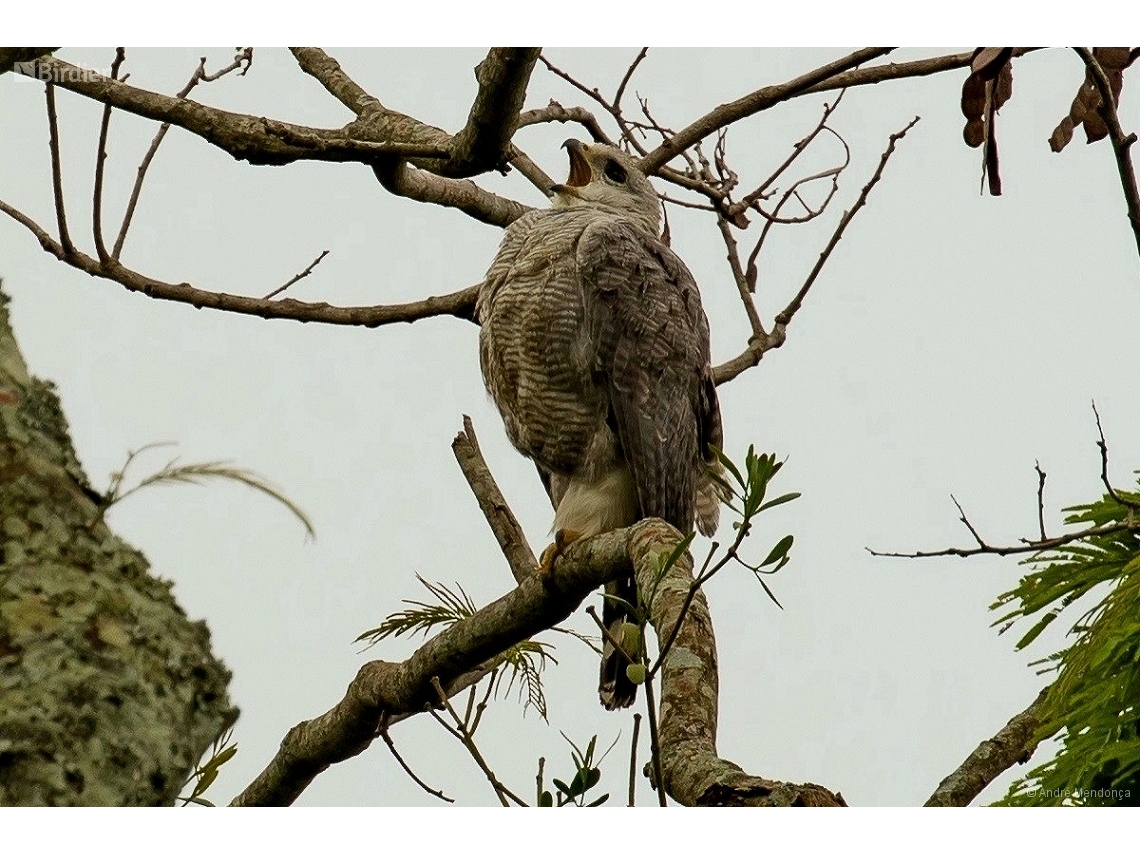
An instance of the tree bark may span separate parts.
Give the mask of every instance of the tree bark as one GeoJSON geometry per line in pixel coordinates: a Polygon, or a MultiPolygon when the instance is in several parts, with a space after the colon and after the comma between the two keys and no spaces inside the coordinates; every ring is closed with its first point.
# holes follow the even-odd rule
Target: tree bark
{"type": "Polygon", "coordinates": [[[91,489],[74,452],[66,421],[52,385],[29,375],[9,324],[7,297],[0,293],[0,805],[172,805],[202,752],[238,717],[226,694],[231,672],[212,654],[206,624],[189,620],[171,594],[171,583],[152,576],[144,556],[114,535],[99,517],[99,495],[91,489]]]}

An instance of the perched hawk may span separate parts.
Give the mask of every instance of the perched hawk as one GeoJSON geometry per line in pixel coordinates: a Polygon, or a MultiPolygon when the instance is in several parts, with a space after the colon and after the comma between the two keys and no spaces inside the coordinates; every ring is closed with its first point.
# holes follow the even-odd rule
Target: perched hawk
{"type": "MultiPolygon", "coordinates": [[[[527,213],[508,228],[478,298],[481,368],[488,391],[500,410],[512,445],[535,462],[555,509],[556,544],[622,527],[647,517],[661,517],[686,534],[696,525],[707,536],[716,531],[720,492],[712,476],[715,464],[708,445],[722,445],[720,413],[710,365],[709,329],[697,286],[683,262],[660,239],[660,206],[655,192],[635,161],[614,147],[569,140],[570,174],[565,184],[554,186],[552,208],[527,213]]],[[[603,657],[599,695],[608,710],[631,705],[637,689],[626,676],[626,660],[607,643],[603,657]]],[[[602,617],[613,638],[622,640],[625,609],[607,596],[602,617]]],[[[634,604],[636,589],[632,577],[607,586],[607,592],[634,604]]]]}

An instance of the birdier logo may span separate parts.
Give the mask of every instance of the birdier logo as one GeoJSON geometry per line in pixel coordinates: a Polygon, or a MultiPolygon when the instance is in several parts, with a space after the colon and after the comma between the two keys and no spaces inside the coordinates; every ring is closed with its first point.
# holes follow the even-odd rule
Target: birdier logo
{"type": "Polygon", "coordinates": [[[93,82],[106,76],[104,72],[97,69],[81,65],[62,67],[44,64],[37,61],[13,62],[12,71],[20,78],[29,78],[44,82],[62,83],[67,82],[93,82]]]}

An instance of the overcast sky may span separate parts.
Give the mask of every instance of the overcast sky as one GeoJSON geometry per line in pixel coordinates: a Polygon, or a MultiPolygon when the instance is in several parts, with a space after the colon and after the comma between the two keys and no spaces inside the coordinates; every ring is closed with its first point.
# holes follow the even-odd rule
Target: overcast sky
{"type": "MultiPolygon", "coordinates": [[[[1058,532],[1062,508],[1101,495],[1092,398],[1100,409],[1120,486],[1140,464],[1140,403],[1136,391],[1140,269],[1109,142],[1051,153],[1046,141],[1084,76],[1078,57],[1064,51],[1035,53],[1014,63],[1014,96],[998,118],[1004,197],[979,195],[980,153],[962,144],[961,72],[849,91],[833,120],[853,151],[838,197],[821,223],[775,231],[762,259],[759,305],[768,320],[801,285],[837,220],[875,168],[889,135],[920,115],[789,329],[787,345],[721,391],[728,454],[739,460],[750,443],[789,461],[775,483],[804,497],[761,518],[752,551],[759,558],[780,535],[795,534],[791,563],[770,583],[785,609],[775,608],[748,571],[727,569],[708,586],[721,663],[720,753],[755,775],[825,785],[856,805],[919,805],[967,754],[1031,701],[1044,682],[1029,664],[1055,650],[1063,635],[1048,633],[1023,654],[993,628],[989,606],[1022,572],[1013,559],[906,561],[871,557],[864,548],[909,550],[971,544],[949,496],[952,491],[987,538],[1006,544],[1036,531],[1036,459],[1047,472],[1046,523],[1058,532]]],[[[0,269],[20,344],[33,373],[57,383],[80,458],[97,488],[142,444],[176,440],[183,461],[227,459],[266,475],[311,514],[319,535],[313,543],[281,507],[234,484],[145,490],[109,512],[112,528],[145,553],[191,615],[208,621],[216,651],[233,670],[239,750],[208,795],[226,802],[262,769],[291,725],[329,709],[368,655],[399,661],[417,642],[390,640],[366,653],[352,639],[424,592],[414,576],[461,586],[481,605],[507,592],[513,580],[449,450],[464,413],[472,415],[487,459],[537,551],[546,543],[553,513],[530,464],[510,447],[478,374],[476,326],[450,317],[370,330],[241,317],[152,300],[58,264],[17,223],[0,220],[0,269]]],[[[454,211],[388,197],[365,166],[309,163],[253,168],[174,128],[156,158],[122,260],[156,278],[260,297],[329,250],[330,254],[291,296],[343,305],[400,302],[480,282],[501,234],[454,211]]],[[[502,696],[478,733],[481,750],[508,785],[529,795],[539,755],[559,778],[572,774],[566,742],[622,740],[603,766],[602,789],[623,801],[632,717],[598,706],[596,653],[550,633],[560,665],[545,672],[551,724],[502,696]]],[[[662,123],[679,128],[715,105],[842,55],[842,50],[690,50],[652,50],[632,85],[662,123]]],[[[483,50],[330,50],[351,76],[388,106],[454,132],[465,122],[483,50]]],[[[0,197],[54,230],[42,86],[7,73],[0,78],[0,197]]],[[[281,49],[257,49],[251,73],[197,88],[194,98],[228,109],[332,128],[351,117],[281,49]]],[[[714,362],[739,353],[748,327],[709,215],[670,208],[674,248],[697,276],[712,326],[714,362]]],[[[324,773],[300,799],[306,805],[432,805],[379,744],[324,773]]],[[[401,751],[419,775],[463,804],[492,804],[491,790],[462,747],[425,716],[392,729],[401,751]]],[[[812,126],[829,95],[799,99],[740,124],[729,135],[729,157],[746,184],[763,178],[812,126]]],[[[89,252],[91,186],[99,106],[61,90],[58,100],[71,234],[89,252]]],[[[155,125],[117,112],[112,125],[104,217],[115,225],[155,125]]],[[[132,84],[171,94],[183,86],[203,50],[128,50],[132,84]]],[[[611,92],[635,51],[550,49],[548,57],[590,84],[611,92]]],[[[515,139],[551,176],[566,175],[562,140],[582,130],[561,126],[525,129],[515,139]]],[[[579,94],[539,67],[526,106],[584,104],[579,94]]],[[[487,176],[480,184],[535,206],[545,200],[520,177],[487,176]]],[[[106,71],[114,50],[66,50],[59,57],[106,71]]],[[[1125,80],[1124,128],[1140,129],[1136,81],[1125,80]]],[[[839,146],[824,142],[797,176],[834,162],[839,146]]],[[[979,801],[993,801],[1023,768],[994,784],[979,801]]],[[[211,69],[229,61],[232,50],[206,50],[211,69]]],[[[161,450],[139,463],[140,474],[169,459],[161,450]]],[[[588,617],[579,613],[567,625],[590,633],[588,617]]]]}

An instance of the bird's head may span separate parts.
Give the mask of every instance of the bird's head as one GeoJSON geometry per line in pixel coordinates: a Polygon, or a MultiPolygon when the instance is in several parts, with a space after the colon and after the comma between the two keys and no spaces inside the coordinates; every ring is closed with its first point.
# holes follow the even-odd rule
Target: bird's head
{"type": "Polygon", "coordinates": [[[617,148],[603,144],[587,144],[571,139],[563,143],[570,156],[570,173],[565,183],[552,187],[554,208],[589,206],[599,208],[625,216],[656,236],[660,233],[660,205],[655,191],[635,160],[617,148]]]}

